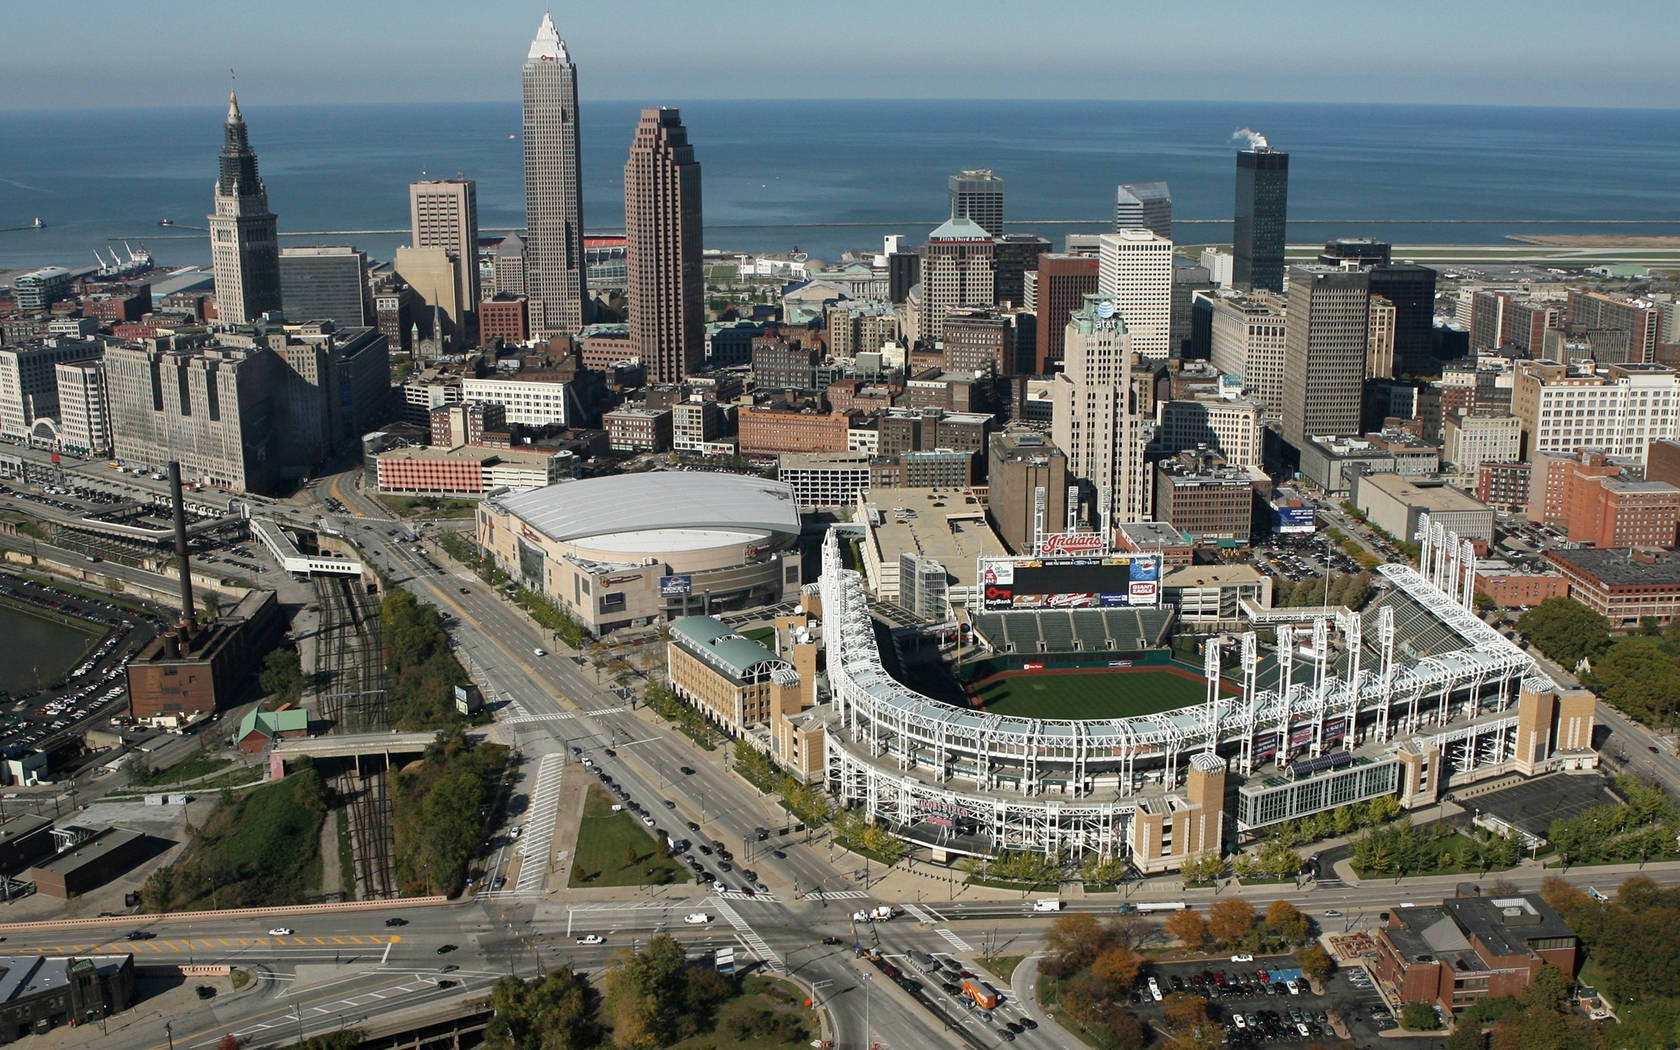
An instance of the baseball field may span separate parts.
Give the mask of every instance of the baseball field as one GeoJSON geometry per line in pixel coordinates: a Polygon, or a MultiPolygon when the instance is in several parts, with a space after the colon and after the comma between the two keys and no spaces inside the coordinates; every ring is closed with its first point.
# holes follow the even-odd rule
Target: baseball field
{"type": "MultiPolygon", "coordinates": [[[[1205,700],[1206,680],[1200,675],[1183,668],[1154,666],[1122,669],[1104,668],[1058,669],[1002,672],[969,684],[969,692],[989,713],[1032,718],[1095,719],[1136,716],[1200,704],[1205,700]]],[[[1228,696],[1238,691],[1227,682],[1221,687],[1228,696]]]]}

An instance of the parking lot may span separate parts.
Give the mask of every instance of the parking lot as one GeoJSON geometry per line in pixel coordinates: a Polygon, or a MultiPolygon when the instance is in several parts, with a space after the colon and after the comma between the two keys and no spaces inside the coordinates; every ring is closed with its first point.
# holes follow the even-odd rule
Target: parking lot
{"type": "Polygon", "coordinates": [[[1149,967],[1132,986],[1130,1008],[1149,1024],[1163,1023],[1163,999],[1174,992],[1186,992],[1208,1000],[1210,1015],[1226,1027],[1225,1045],[1236,1049],[1267,1047],[1290,1048],[1337,1042],[1346,1034],[1361,1045],[1395,1025],[1379,994],[1367,984],[1364,972],[1334,974],[1323,995],[1315,993],[1303,979],[1287,979],[1298,972],[1293,956],[1260,956],[1244,962],[1211,961],[1159,964],[1149,967]]]}

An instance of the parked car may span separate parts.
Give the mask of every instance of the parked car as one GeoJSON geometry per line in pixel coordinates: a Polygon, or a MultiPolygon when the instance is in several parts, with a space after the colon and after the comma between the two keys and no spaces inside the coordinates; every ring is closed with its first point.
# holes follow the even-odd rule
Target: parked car
{"type": "Polygon", "coordinates": [[[281,926],[267,930],[270,936],[290,936],[294,934],[293,928],[281,926]]]}

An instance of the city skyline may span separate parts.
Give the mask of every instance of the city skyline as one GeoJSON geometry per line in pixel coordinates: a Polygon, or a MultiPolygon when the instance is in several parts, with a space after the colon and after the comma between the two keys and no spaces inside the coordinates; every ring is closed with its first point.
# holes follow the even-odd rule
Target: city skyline
{"type": "MultiPolygon", "coordinates": [[[[1170,100],[1338,101],[1673,108],[1680,79],[1664,51],[1663,34],[1626,33],[1629,23],[1663,20],[1669,10],[1651,1],[1622,5],[1613,20],[1576,4],[1416,4],[1410,18],[1385,27],[1381,49],[1372,51],[1365,12],[1326,10],[1287,0],[1268,9],[1268,18],[1175,19],[1165,8],[1069,0],[1062,19],[1030,21],[998,35],[990,18],[961,22],[868,0],[836,27],[820,13],[750,2],[727,21],[705,9],[655,0],[635,5],[636,33],[623,32],[622,12],[561,11],[562,31],[588,62],[584,100],[682,101],[715,98],[1124,98],[1170,100]],[[1122,63],[1098,63],[1105,40],[1066,35],[1065,25],[1088,18],[1125,19],[1132,35],[1152,42],[1122,63]],[[793,44],[819,31],[825,40],[824,59],[850,75],[840,83],[793,44]],[[743,30],[761,46],[754,77],[739,78],[734,60],[743,30]],[[1356,50],[1363,74],[1356,84],[1324,77],[1356,50]],[[889,39],[869,29],[877,13],[895,26],[889,39]],[[1514,31],[1523,46],[1487,50],[1488,39],[1510,42],[1514,31]]],[[[169,16],[94,0],[87,17],[173,75],[165,82],[124,82],[121,99],[134,106],[186,105],[228,84],[231,64],[241,89],[303,103],[509,99],[510,86],[484,73],[528,42],[528,26],[545,5],[502,3],[486,9],[431,0],[410,4],[329,5],[322,0],[297,0],[288,18],[266,26],[262,53],[178,31],[183,27],[226,24],[226,11],[199,0],[172,5],[169,16]]],[[[113,97],[106,63],[66,66],[62,49],[39,47],[62,29],[51,9],[25,7],[9,13],[7,41],[0,48],[0,105],[14,109],[105,107],[113,97]]]]}

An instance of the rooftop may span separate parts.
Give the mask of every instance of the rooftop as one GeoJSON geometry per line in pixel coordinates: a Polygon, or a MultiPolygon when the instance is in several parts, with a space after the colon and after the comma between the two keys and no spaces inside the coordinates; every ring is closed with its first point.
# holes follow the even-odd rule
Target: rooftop
{"type": "Polygon", "coordinates": [[[1577,933],[1537,894],[1523,894],[1504,897],[1475,897],[1447,899],[1442,905],[1468,936],[1482,942],[1495,958],[1530,956],[1534,952],[1530,945],[1537,940],[1574,939],[1577,933]]]}
{"type": "Polygon", "coordinates": [[[698,656],[739,683],[761,679],[767,675],[784,678],[795,673],[791,666],[760,643],[743,637],[714,617],[697,616],[678,619],[670,625],[670,639],[682,648],[698,656]]]}
{"type": "Polygon", "coordinates": [[[91,838],[84,840],[67,852],[54,857],[34,866],[31,870],[35,870],[61,873],[80,869],[111,853],[130,848],[136,843],[146,837],[142,831],[113,828],[104,829],[91,838]]]}
{"type": "Polygon", "coordinates": [[[1167,573],[1161,580],[1162,589],[1258,583],[1265,577],[1258,569],[1251,565],[1239,563],[1222,565],[1195,565],[1182,567],[1167,573]]]}
{"type": "Polygon", "coordinates": [[[943,564],[956,587],[974,587],[977,583],[977,558],[983,555],[1006,555],[1007,549],[986,520],[983,505],[968,503],[962,491],[927,488],[894,487],[869,489],[860,494],[858,504],[868,513],[873,540],[884,562],[896,563],[900,552],[913,552],[943,564]]]}
{"type": "Polygon", "coordinates": [[[1186,546],[1187,542],[1179,531],[1168,523],[1151,521],[1120,524],[1117,528],[1131,546],[1141,549],[1150,549],[1169,546],[1186,546]]]}
{"type": "Polygon", "coordinates": [[[1362,486],[1369,485],[1397,500],[1433,512],[1465,512],[1491,510],[1488,506],[1468,495],[1443,483],[1421,483],[1409,477],[1390,473],[1374,473],[1361,476],[1357,483],[1362,486]]]}
{"type": "Polygon", "coordinates": [[[966,217],[954,217],[934,229],[929,235],[929,241],[942,240],[969,240],[990,241],[993,237],[981,225],[966,217]]]}
{"type": "Polygon", "coordinates": [[[752,476],[704,472],[663,471],[612,476],[565,482],[513,495],[493,497],[491,507],[499,507],[552,540],[572,542],[630,532],[705,529],[739,532],[747,539],[768,533],[798,534],[800,523],[792,489],[789,485],[752,476]]]}
{"type": "Polygon", "coordinates": [[[273,711],[254,710],[249,712],[241,722],[237,734],[237,739],[242,739],[255,731],[273,739],[283,732],[308,732],[308,712],[298,707],[285,710],[273,711]]]}
{"type": "Polygon", "coordinates": [[[1579,549],[1547,549],[1545,556],[1567,568],[1573,568],[1609,586],[1661,585],[1680,585],[1680,558],[1673,557],[1667,552],[1641,551],[1637,554],[1630,548],[1583,548],[1579,549]]]}

